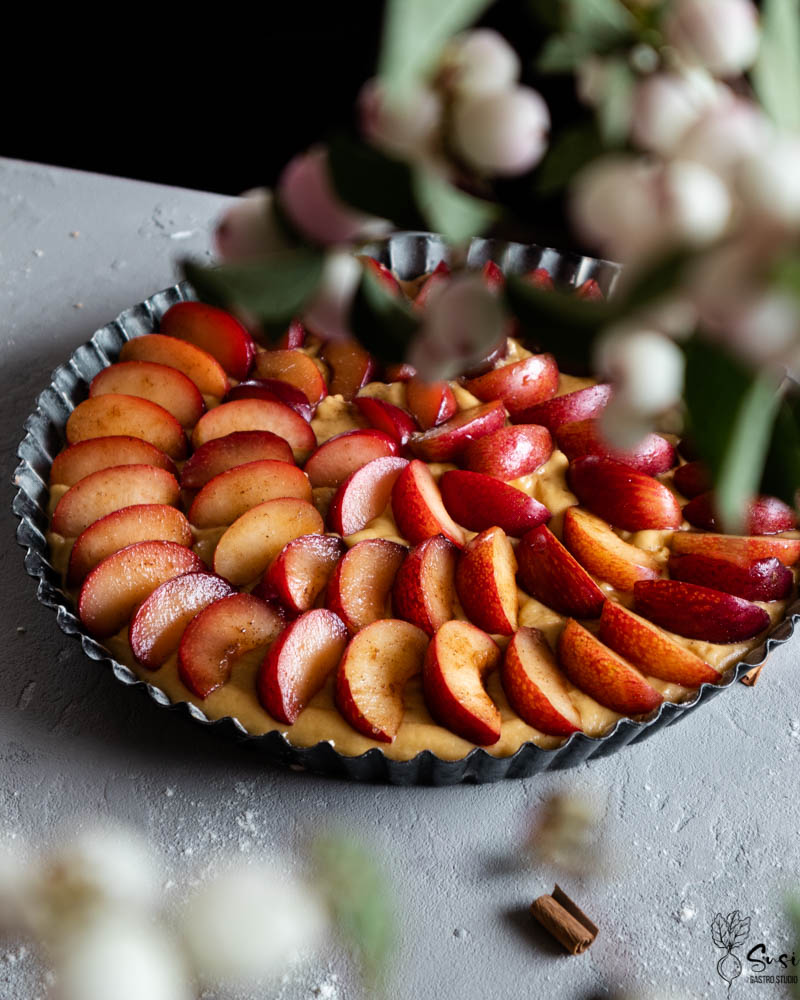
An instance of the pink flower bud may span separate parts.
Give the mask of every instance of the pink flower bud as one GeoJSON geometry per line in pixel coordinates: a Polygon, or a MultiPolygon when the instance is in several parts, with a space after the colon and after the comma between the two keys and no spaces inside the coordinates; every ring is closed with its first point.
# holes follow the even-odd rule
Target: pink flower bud
{"type": "Polygon", "coordinates": [[[503,36],[493,30],[484,28],[465,32],[452,40],[447,47],[442,58],[442,73],[446,86],[455,93],[462,95],[484,95],[508,89],[518,80],[520,69],[519,57],[503,36]]]}
{"type": "Polygon", "coordinates": [[[759,44],[759,32],[756,8],[749,0],[675,0],[670,7],[665,26],[667,40],[686,61],[700,64],[719,77],[735,76],[748,68],[755,59],[759,44]]]}
{"type": "Polygon", "coordinates": [[[538,92],[526,87],[515,88],[484,96],[457,98],[453,108],[453,141],[458,150],[468,164],[482,174],[512,176],[526,172],[538,163],[546,149],[550,119],[547,106],[538,92]]]}
{"type": "Polygon", "coordinates": [[[236,202],[226,209],[216,225],[214,239],[217,252],[222,259],[230,262],[244,260],[266,255],[285,248],[287,244],[285,235],[274,216],[272,193],[261,187],[246,193],[236,202]]]}
{"type": "Polygon", "coordinates": [[[643,79],[636,85],[631,130],[633,141],[643,149],[667,155],[673,150],[678,141],[699,118],[706,109],[714,105],[720,98],[719,85],[700,69],[683,75],[659,73],[643,79]]]}
{"type": "Polygon", "coordinates": [[[383,221],[354,210],[341,201],[334,190],[328,169],[326,148],[317,147],[293,158],[283,171],[278,184],[278,196],[280,204],[290,221],[305,238],[314,243],[325,245],[349,243],[375,234],[377,223],[383,226],[383,221]]]}
{"type": "Polygon", "coordinates": [[[442,119],[442,103],[440,95],[428,87],[419,87],[400,97],[389,101],[382,89],[381,81],[376,77],[364,83],[358,98],[361,130],[368,142],[389,153],[408,158],[423,156],[435,147],[442,119]]]}

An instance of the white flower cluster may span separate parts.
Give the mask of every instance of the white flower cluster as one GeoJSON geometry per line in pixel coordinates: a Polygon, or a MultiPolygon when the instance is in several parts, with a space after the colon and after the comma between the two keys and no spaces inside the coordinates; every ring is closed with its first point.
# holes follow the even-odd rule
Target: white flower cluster
{"type": "Polygon", "coordinates": [[[514,176],[528,171],[538,163],[546,150],[550,119],[547,106],[537,91],[519,84],[520,62],[516,52],[501,35],[490,29],[477,29],[462,33],[450,41],[427,83],[419,83],[412,91],[399,97],[386,95],[379,79],[369,81],[362,90],[360,104],[362,133],[373,145],[401,158],[427,162],[450,173],[453,167],[448,161],[451,152],[472,172],[484,177],[514,176]]]}
{"type": "Polygon", "coordinates": [[[87,829],[36,858],[0,853],[0,932],[21,931],[39,941],[54,971],[57,1000],[192,1000],[206,987],[249,987],[284,972],[290,963],[317,946],[326,928],[326,912],[320,899],[304,882],[282,875],[274,866],[263,863],[234,867],[200,883],[175,913],[166,914],[160,909],[158,868],[144,843],[129,831],[102,827],[87,829]]]}
{"type": "MultiPolygon", "coordinates": [[[[517,54],[501,35],[487,28],[465,32],[450,41],[426,83],[419,83],[401,97],[388,97],[379,78],[367,81],[357,100],[361,129],[366,141],[392,156],[406,159],[455,179],[469,171],[482,178],[521,174],[537,164],[546,150],[550,119],[546,104],[537,92],[518,83],[520,64],[517,54]]],[[[326,147],[316,147],[295,157],[282,172],[274,197],[265,189],[252,190],[223,214],[215,231],[217,252],[228,263],[270,255],[291,245],[285,223],[309,242],[328,249],[321,285],[302,317],[309,327],[330,337],[347,337],[349,312],[362,272],[346,247],[381,234],[387,227],[384,221],[353,210],[342,202],[332,186],[326,147]]],[[[468,291],[467,297],[486,299],[485,293],[468,291]]],[[[440,313],[447,303],[430,311],[440,313]]]]}
{"type": "MultiPolygon", "coordinates": [[[[724,80],[752,66],[759,48],[758,14],[752,0],[671,0],[663,21],[664,45],[651,72],[641,75],[636,84],[629,124],[630,143],[642,151],[601,157],[578,175],[571,189],[571,213],[578,232],[605,255],[626,262],[626,281],[650,260],[670,249],[689,248],[700,252],[677,299],[643,317],[640,325],[610,332],[599,345],[597,360],[601,372],[621,379],[615,402],[606,415],[607,429],[619,439],[622,426],[644,424],[662,404],[664,408],[679,401],[682,385],[678,347],[667,338],[684,335],[696,328],[731,347],[750,363],[800,370],[800,314],[796,302],[768,287],[769,262],[800,234],[800,136],[780,132],[755,102],[739,95],[724,80]],[[637,394],[634,384],[648,388],[637,394]]],[[[590,102],[598,97],[597,68],[579,75],[579,92],[590,102]]]]}

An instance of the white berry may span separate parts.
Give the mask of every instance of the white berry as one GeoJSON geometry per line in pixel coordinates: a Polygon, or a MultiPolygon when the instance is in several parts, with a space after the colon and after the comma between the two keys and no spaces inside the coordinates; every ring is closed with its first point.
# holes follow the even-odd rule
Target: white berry
{"type": "Polygon", "coordinates": [[[759,34],[757,10],[750,0],[673,0],[665,24],[666,39],[686,61],[698,63],[719,77],[727,77],[741,73],[753,63],[758,52],[759,34]]]}
{"type": "Polygon", "coordinates": [[[451,378],[481,361],[504,336],[506,316],[497,295],[491,293],[481,279],[470,273],[452,277],[428,302],[424,315],[424,324],[410,350],[408,360],[423,378],[431,380],[451,378]]]}
{"type": "Polygon", "coordinates": [[[418,86],[401,95],[388,98],[378,77],[364,83],[358,99],[361,130],[367,140],[374,145],[390,153],[406,158],[422,158],[433,151],[437,143],[442,120],[442,97],[430,87],[418,86]]]}
{"type": "Polygon", "coordinates": [[[146,843],[131,831],[109,827],[92,827],[82,831],[44,856],[32,883],[30,917],[36,931],[47,940],[57,937],[75,921],[81,921],[87,914],[110,905],[122,907],[130,911],[144,911],[153,906],[159,891],[159,873],[146,843]]]}
{"type": "Polygon", "coordinates": [[[284,877],[271,867],[262,864],[238,867],[216,877],[196,891],[186,903],[180,919],[181,930],[195,968],[202,982],[212,984],[221,982],[244,984],[281,972],[304,951],[315,948],[326,926],[326,917],[318,898],[302,883],[284,877]]]}
{"type": "Polygon", "coordinates": [[[687,161],[674,161],[667,165],[663,173],[662,190],[665,197],[665,223],[676,240],[695,245],[711,242],[723,233],[728,224],[732,209],[731,199],[727,187],[717,175],[700,164],[687,161]]]}
{"type": "Polygon", "coordinates": [[[516,87],[509,90],[483,96],[458,98],[453,106],[453,141],[458,151],[472,168],[485,175],[515,175],[523,173],[537,164],[545,152],[550,121],[549,112],[544,101],[536,91],[525,87],[516,87]]]}
{"type": "Polygon", "coordinates": [[[722,99],[706,111],[699,119],[682,137],[673,151],[675,157],[682,160],[691,160],[702,164],[715,172],[728,181],[732,180],[741,160],[758,152],[770,140],[772,129],[760,108],[752,102],[736,98],[730,95],[728,99],[722,99]]]}
{"type": "Polygon", "coordinates": [[[87,923],[76,925],[56,954],[55,968],[58,1000],[161,1000],[190,1000],[195,995],[189,986],[189,973],[182,960],[178,947],[164,927],[160,927],[135,914],[113,910],[98,915],[87,923]]]}
{"type": "Polygon", "coordinates": [[[448,44],[442,59],[442,69],[446,85],[456,93],[462,95],[482,95],[499,92],[508,88],[517,81],[520,71],[519,57],[503,36],[491,29],[476,29],[459,35],[448,44]]]}
{"type": "Polygon", "coordinates": [[[774,291],[766,291],[753,297],[734,317],[727,332],[727,339],[731,346],[749,362],[760,365],[782,360],[796,350],[800,328],[800,310],[795,299],[786,294],[774,291]]]}
{"type": "Polygon", "coordinates": [[[610,155],[596,160],[578,174],[572,186],[570,210],[575,227],[586,240],[611,257],[625,259],[647,250],[659,241],[662,233],[660,209],[654,194],[655,167],[631,156],[610,155]]]}
{"type": "Polygon", "coordinates": [[[595,362],[599,372],[615,383],[615,397],[629,410],[642,415],[657,414],[673,405],[679,400],[683,388],[684,356],[675,343],[658,332],[647,330],[613,330],[604,335],[597,344],[595,362]]]}
{"type": "Polygon", "coordinates": [[[800,135],[779,135],[772,143],[743,159],[739,167],[738,186],[745,203],[751,212],[778,223],[792,226],[800,224],[800,135]]]}
{"type": "Polygon", "coordinates": [[[643,149],[666,155],[672,151],[679,140],[700,117],[702,113],[719,99],[719,86],[703,70],[695,70],[681,75],[674,73],[658,73],[643,79],[636,85],[631,128],[631,134],[635,143],[643,149]]]}

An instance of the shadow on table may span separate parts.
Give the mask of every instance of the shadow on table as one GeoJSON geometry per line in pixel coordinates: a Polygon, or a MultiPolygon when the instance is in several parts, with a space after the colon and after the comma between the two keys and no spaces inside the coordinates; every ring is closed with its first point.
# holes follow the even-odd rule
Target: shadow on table
{"type": "MultiPolygon", "coordinates": [[[[205,768],[238,771],[244,776],[278,772],[295,775],[213,729],[201,726],[176,710],[167,711],[154,704],[143,687],[125,687],[116,680],[108,667],[85,657],[77,643],[58,629],[52,612],[35,602],[35,584],[19,567],[8,566],[16,585],[3,614],[0,666],[0,739],[17,730],[23,738],[14,741],[45,752],[51,742],[55,751],[92,751],[100,745],[113,754],[136,757],[143,761],[159,760],[166,766],[196,765],[202,756],[205,768]]],[[[13,553],[21,561],[21,549],[13,553]]]]}
{"type": "Polygon", "coordinates": [[[505,923],[514,930],[517,936],[539,953],[555,957],[567,957],[564,949],[541,926],[532,916],[529,904],[512,907],[505,911],[503,915],[505,923]]]}

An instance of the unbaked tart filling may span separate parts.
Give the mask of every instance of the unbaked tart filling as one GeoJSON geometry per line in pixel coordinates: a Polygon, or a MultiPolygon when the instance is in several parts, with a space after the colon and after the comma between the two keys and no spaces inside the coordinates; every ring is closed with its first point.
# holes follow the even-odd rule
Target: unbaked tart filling
{"type": "MultiPolygon", "coordinates": [[[[424,384],[406,365],[382,370],[358,344],[326,342],[294,323],[276,348],[259,347],[233,316],[199,303],[180,303],[165,313],[159,332],[127,342],[118,362],[101,371],[67,423],[67,443],[51,471],[51,554],[86,629],[137,676],[163,690],[173,702],[191,701],[211,719],[234,717],[252,735],[278,730],[299,748],[327,741],[343,754],[355,756],[375,747],[398,761],[428,749],[443,759],[460,759],[477,745],[498,756],[512,755],[525,741],[552,749],[578,730],[599,738],[622,717],[647,718],[664,701],[683,702],[704,682],[718,682],[783,616],[794,591],[800,539],[791,510],[770,497],[753,503],[746,536],[720,535],[703,470],[674,435],[652,435],[631,453],[612,451],[597,423],[612,388],[558,371],[555,361],[510,338],[479,369],[448,383],[424,384]]],[[[397,293],[424,299],[425,280],[397,286],[397,293]]]]}

